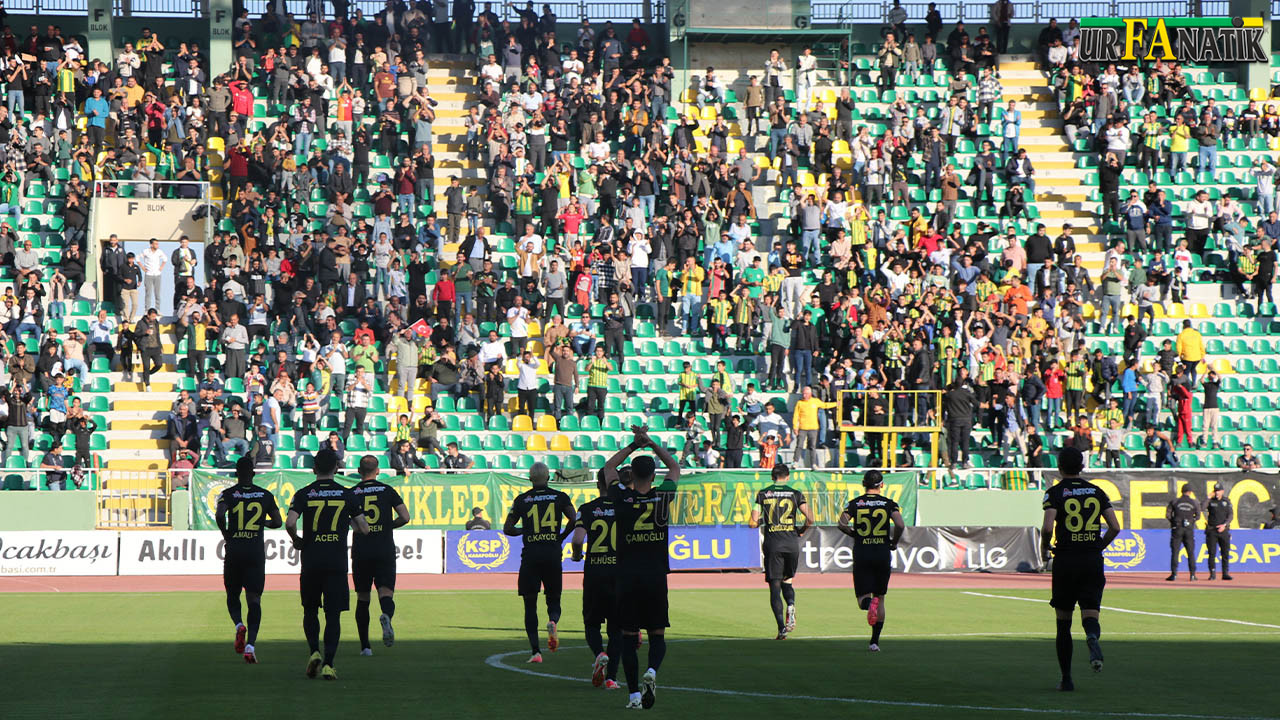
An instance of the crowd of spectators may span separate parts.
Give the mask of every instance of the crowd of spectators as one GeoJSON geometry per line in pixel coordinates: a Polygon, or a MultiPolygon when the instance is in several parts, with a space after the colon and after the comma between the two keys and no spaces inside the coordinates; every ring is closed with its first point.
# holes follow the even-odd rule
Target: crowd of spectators
{"type": "MultiPolygon", "coordinates": [[[[551,9],[516,8],[513,21],[466,1],[436,1],[339,16],[235,18],[233,67],[214,69],[198,41],[169,47],[147,29],[115,58],[92,59],[56,26],[0,35],[6,107],[0,107],[0,214],[0,259],[19,278],[0,303],[0,325],[17,350],[5,358],[8,453],[30,451],[35,423],[86,443],[94,430],[79,402],[99,358],[148,390],[170,344],[194,391],[182,390],[167,421],[171,462],[210,466],[243,454],[273,466],[284,432],[344,450],[353,437],[378,446],[369,413],[392,390],[411,410],[386,429],[390,460],[399,473],[423,466],[423,452],[447,468],[469,468],[474,460],[439,442],[444,397],[485,417],[603,417],[643,332],[705,344],[716,370],[696,373],[686,361],[672,390],[671,430],[685,431],[684,461],[709,466],[769,465],[783,452],[803,466],[834,466],[839,425],[941,427],[940,465],[969,465],[975,427],[1005,465],[1040,466],[1046,449],[1070,443],[1099,464],[1123,463],[1125,432],[1140,432],[1151,465],[1177,465],[1177,448],[1214,443],[1221,381],[1192,322],[1155,355],[1142,353],[1157,312],[1185,299],[1195,257],[1225,247],[1239,295],[1270,299],[1276,260],[1275,166],[1260,156],[1251,169],[1258,203],[1171,198],[1156,172],[1213,179],[1222,140],[1280,133],[1275,107],[1227,113],[1194,95],[1178,65],[1100,67],[1077,61],[1077,26],[1052,23],[1038,37],[1037,58],[1062,104],[1065,139],[1096,155],[1105,253],[1102,271],[1089,270],[1068,224],[1055,237],[1030,216],[1039,175],[1020,141],[1028,105],[1002,97],[1001,57],[1007,53],[1011,4],[993,4],[991,29],[898,22],[874,53],[874,71],[883,92],[927,72],[941,79],[942,101],[866,106],[843,86],[829,108],[810,48],[793,64],[777,50],[765,52],[736,95],[711,67],[675,88],[673,67],[638,20],[625,29],[583,21],[572,42],[560,43],[551,9]],[[204,246],[127,253],[114,237],[101,253],[101,309],[86,332],[54,330],[83,285],[90,182],[131,179],[137,196],[189,194],[180,181],[212,181],[225,198],[225,220],[204,246]],[[443,108],[429,92],[434,52],[473,52],[477,85],[465,98],[465,136],[436,137],[432,127],[443,108]],[[50,267],[19,234],[23,194],[36,182],[64,193],[59,261],[50,267]],[[433,144],[461,143],[470,172],[436,166],[433,144]],[[1151,177],[1148,190],[1120,198],[1121,179],[1140,171],[1151,177]],[[1087,344],[1090,330],[1123,337],[1123,353],[1087,344]],[[1203,394],[1205,433],[1191,437],[1191,397],[1203,394]],[[158,314],[163,274],[173,275],[172,317],[158,314]],[[758,372],[743,378],[736,362],[759,357],[758,372]],[[841,391],[862,390],[837,418],[841,391]],[[882,117],[889,129],[872,135],[869,117],[882,117]],[[964,201],[977,224],[958,220],[964,201]]],[[[893,443],[872,430],[854,435],[869,464],[912,464],[928,438],[906,431],[893,443]]]]}

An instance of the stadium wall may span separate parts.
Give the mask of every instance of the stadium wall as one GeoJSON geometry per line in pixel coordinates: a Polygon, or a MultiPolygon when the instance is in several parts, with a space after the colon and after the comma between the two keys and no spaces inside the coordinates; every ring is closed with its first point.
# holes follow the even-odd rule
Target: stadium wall
{"type": "Polygon", "coordinates": [[[40,530],[94,530],[96,523],[97,500],[94,491],[80,491],[52,492],[5,492],[0,498],[0,528],[19,531],[40,530]]]}
{"type": "Polygon", "coordinates": [[[921,526],[980,526],[1003,527],[1037,526],[1041,519],[1042,491],[984,491],[962,490],[920,490],[917,497],[917,524],[921,526]]]}

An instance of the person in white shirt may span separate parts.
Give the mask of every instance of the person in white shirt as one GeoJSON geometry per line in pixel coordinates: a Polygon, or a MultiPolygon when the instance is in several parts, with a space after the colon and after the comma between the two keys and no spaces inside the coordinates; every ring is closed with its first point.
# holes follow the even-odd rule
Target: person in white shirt
{"type": "Polygon", "coordinates": [[[579,59],[577,50],[570,50],[569,57],[562,63],[562,74],[565,83],[570,83],[576,78],[580,79],[585,67],[582,61],[579,59]]]}
{"type": "Polygon", "coordinates": [[[1191,253],[1202,255],[1215,213],[1214,205],[1208,200],[1208,192],[1202,189],[1196,192],[1193,200],[1187,202],[1184,208],[1184,213],[1187,230],[1186,236],[1191,253]]]}
{"type": "Polygon", "coordinates": [[[510,329],[510,337],[513,353],[522,353],[527,342],[529,329],[528,322],[530,315],[529,310],[523,304],[523,297],[516,295],[514,299],[514,303],[507,311],[506,319],[510,329]]]}
{"type": "Polygon", "coordinates": [[[159,240],[152,238],[147,249],[143,251],[141,258],[141,267],[144,278],[144,302],[147,309],[159,309],[159,303],[161,295],[162,273],[167,264],[166,256],[159,248],[159,240]]]}
{"type": "Polygon", "coordinates": [[[480,345],[478,356],[481,365],[486,368],[493,363],[501,363],[505,365],[507,358],[507,351],[505,342],[501,340],[496,330],[491,330],[488,336],[488,340],[484,343],[480,345]]]}
{"type": "Polygon", "coordinates": [[[134,76],[140,67],[141,62],[140,58],[134,50],[132,43],[126,43],[123,51],[116,58],[117,74],[124,79],[134,76]]]}
{"type": "MultiPolygon", "coordinates": [[[[329,344],[321,349],[320,356],[329,366],[331,378],[330,383],[330,395],[339,396],[343,393],[346,383],[346,364],[348,356],[348,352],[339,335],[335,334],[331,339],[329,344]]],[[[323,402],[328,402],[326,398],[323,402]]]]}
{"type": "Polygon", "coordinates": [[[596,133],[595,141],[589,144],[587,148],[587,154],[589,161],[593,164],[600,164],[605,162],[609,159],[610,153],[610,148],[609,143],[605,141],[603,133],[596,133]]]}
{"type": "Polygon", "coordinates": [[[518,365],[517,396],[517,415],[525,415],[532,419],[537,405],[537,398],[539,385],[538,372],[540,364],[531,351],[524,350],[518,365]]]}
{"type": "Polygon", "coordinates": [[[812,96],[816,78],[817,58],[812,53],[812,48],[806,46],[797,60],[796,71],[798,91],[797,92],[798,106],[801,111],[808,111],[812,109],[812,96]]]}
{"type": "Polygon", "coordinates": [[[481,67],[480,74],[482,79],[492,82],[496,85],[501,84],[505,78],[501,66],[497,63],[495,55],[490,54],[486,63],[481,67]]]}

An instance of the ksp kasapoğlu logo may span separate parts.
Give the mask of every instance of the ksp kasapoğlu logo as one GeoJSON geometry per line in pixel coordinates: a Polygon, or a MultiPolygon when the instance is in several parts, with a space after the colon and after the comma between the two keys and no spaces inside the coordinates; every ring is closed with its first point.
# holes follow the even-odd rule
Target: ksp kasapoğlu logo
{"type": "Polygon", "coordinates": [[[1264,27],[1261,17],[1185,17],[1181,18],[1085,18],[1080,21],[1080,60],[1088,62],[1160,61],[1186,63],[1229,62],[1270,63],[1270,55],[1262,48],[1264,27]]]}

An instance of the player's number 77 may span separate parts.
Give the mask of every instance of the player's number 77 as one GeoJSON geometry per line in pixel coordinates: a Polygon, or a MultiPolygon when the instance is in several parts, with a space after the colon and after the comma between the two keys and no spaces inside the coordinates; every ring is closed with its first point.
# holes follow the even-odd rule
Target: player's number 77
{"type": "Polygon", "coordinates": [[[326,506],[332,508],[330,532],[337,532],[338,528],[338,522],[341,512],[345,505],[344,501],[340,500],[316,501],[308,501],[308,506],[315,509],[312,519],[312,532],[319,532],[320,518],[326,506]]]}

